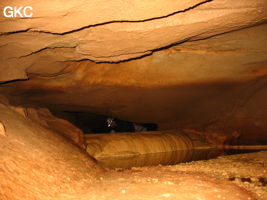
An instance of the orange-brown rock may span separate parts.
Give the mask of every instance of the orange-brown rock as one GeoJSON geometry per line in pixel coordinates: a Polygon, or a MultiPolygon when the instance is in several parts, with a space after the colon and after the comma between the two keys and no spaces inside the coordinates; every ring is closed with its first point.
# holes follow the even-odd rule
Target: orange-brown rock
{"type": "Polygon", "coordinates": [[[68,138],[75,144],[82,148],[85,148],[85,144],[84,133],[78,128],[66,120],[55,117],[48,109],[44,108],[25,108],[24,112],[25,112],[26,117],[37,122],[51,130],[55,132],[57,132],[64,136],[68,138]]]}
{"type": "Polygon", "coordinates": [[[26,200],[33,199],[64,199],[84,191],[88,191],[88,188],[100,173],[102,173],[102,169],[95,164],[93,160],[68,141],[68,140],[33,121],[24,117],[5,105],[0,104],[0,121],[5,126],[7,137],[0,137],[0,199],[7,200],[15,200],[22,199],[26,200]]]}
{"type": "MultiPolygon", "coordinates": [[[[253,194],[227,181],[221,181],[199,173],[189,173],[171,172],[163,168],[146,168],[118,173],[110,173],[102,174],[103,170],[87,155],[62,135],[69,137],[79,146],[83,146],[83,136],[81,131],[66,121],[53,116],[45,107],[56,112],[69,111],[95,113],[131,121],[158,123],[161,130],[172,128],[184,129],[205,136],[207,140],[219,144],[240,142],[258,144],[267,142],[267,37],[267,0],[188,0],[173,1],[154,0],[96,1],[38,0],[6,0],[0,2],[0,93],[10,100],[0,100],[0,199],[7,200],[56,199],[61,200],[116,199],[181,199],[196,200],[202,198],[209,200],[219,199],[240,200],[248,199],[255,200],[253,194]],[[6,5],[15,6],[33,6],[33,18],[5,18],[2,11],[6,5]]],[[[266,180],[265,171],[259,176],[266,180]]]]}
{"type": "Polygon", "coordinates": [[[87,145],[86,152],[97,160],[100,165],[109,168],[127,168],[144,166],[167,165],[176,164],[182,162],[186,162],[199,159],[206,157],[210,150],[215,148],[213,146],[204,142],[202,138],[175,131],[153,131],[149,132],[120,133],[102,134],[88,134],[86,137],[87,145]]]}
{"type": "Polygon", "coordinates": [[[67,140],[39,124],[34,120],[28,119],[6,105],[0,103],[0,121],[4,124],[7,132],[7,137],[0,137],[0,198],[4,200],[22,200],[39,199],[48,200],[56,199],[61,200],[82,199],[97,199],[110,200],[115,198],[120,199],[161,199],[172,196],[176,199],[185,199],[196,200],[203,196],[208,200],[220,199],[222,197],[232,200],[242,200],[248,198],[254,200],[253,194],[227,181],[218,180],[201,174],[191,173],[172,172],[167,169],[150,168],[120,173],[107,173],[103,174],[103,170],[94,163],[95,162],[67,140]]]}
{"type": "Polygon", "coordinates": [[[236,200],[243,200],[247,199],[256,200],[255,195],[254,194],[243,189],[228,181],[219,181],[208,176],[204,176],[200,173],[196,173],[180,171],[171,170],[163,167],[148,167],[144,168],[138,168],[121,173],[113,173],[103,177],[100,185],[103,190],[101,191],[97,191],[97,195],[102,197],[102,199],[110,199],[115,197],[119,200],[127,199],[128,200],[146,200],[156,199],[163,200],[167,199],[184,200],[184,199],[191,200],[219,200],[223,199],[236,200]],[[128,177],[131,177],[130,181],[128,177]]]}
{"type": "Polygon", "coordinates": [[[0,135],[1,137],[6,136],[6,132],[4,124],[1,122],[0,123],[0,135]]]}
{"type": "Polygon", "coordinates": [[[267,4],[265,0],[234,0],[204,0],[185,0],[177,2],[160,0],[156,1],[142,0],[115,2],[104,1],[99,2],[91,1],[79,1],[63,3],[65,1],[41,1],[23,2],[10,0],[1,2],[0,7],[1,11],[7,5],[25,4],[33,6],[34,14],[32,18],[10,20],[1,15],[0,30],[0,46],[1,58],[0,66],[1,72],[0,81],[6,81],[18,79],[26,79],[28,73],[57,74],[69,65],[66,61],[73,61],[90,60],[100,62],[117,62],[141,57],[174,44],[202,39],[266,22],[267,18],[266,10],[267,4]]]}
{"type": "Polygon", "coordinates": [[[202,40],[180,44],[168,49],[157,52],[150,56],[144,58],[116,64],[104,63],[95,63],[87,61],[68,63],[68,67],[58,74],[46,76],[40,72],[39,74],[30,74],[30,80],[9,85],[1,89],[16,98],[12,98],[15,104],[42,104],[54,108],[65,110],[94,112],[132,121],[158,123],[162,129],[179,128],[192,128],[208,133],[221,134],[223,142],[227,141],[231,136],[232,132],[238,131],[245,143],[261,141],[265,143],[266,139],[260,135],[266,135],[267,120],[266,97],[267,42],[266,38],[267,24],[257,26],[233,32],[202,40]],[[225,137],[226,133],[230,137],[225,137]]]}

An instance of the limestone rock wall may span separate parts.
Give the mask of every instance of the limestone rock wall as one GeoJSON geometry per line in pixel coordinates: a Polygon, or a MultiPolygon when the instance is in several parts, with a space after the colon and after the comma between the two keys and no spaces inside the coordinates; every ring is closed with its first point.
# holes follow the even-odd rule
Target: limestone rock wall
{"type": "Polygon", "coordinates": [[[84,133],[78,128],[66,120],[55,117],[48,109],[44,108],[24,108],[24,112],[26,117],[37,122],[51,130],[56,132],[59,133],[67,138],[69,138],[73,143],[82,148],[85,148],[85,142],[84,133]]]}
{"type": "Polygon", "coordinates": [[[144,58],[116,64],[106,63],[94,63],[90,61],[74,62],[69,64],[61,73],[52,75],[34,74],[29,74],[30,80],[6,84],[0,87],[0,91],[10,98],[15,105],[41,105],[62,110],[67,110],[96,113],[113,116],[130,121],[143,122],[150,122],[159,124],[161,129],[171,129],[175,128],[186,129],[190,128],[207,136],[208,140],[217,143],[226,143],[234,139],[239,139],[244,143],[251,143],[266,142],[267,124],[266,86],[267,64],[266,34],[267,28],[266,24],[260,25],[221,35],[204,40],[183,43],[168,49],[159,51],[150,56],[144,58]]]}
{"type": "MultiPolygon", "coordinates": [[[[1,17],[0,24],[0,78],[1,84],[0,93],[6,95],[15,106],[28,107],[32,105],[42,106],[65,111],[78,111],[96,113],[136,122],[148,122],[160,124],[161,129],[178,128],[188,128],[209,135],[209,140],[219,140],[222,144],[238,132],[243,141],[249,141],[255,137],[255,143],[263,140],[259,137],[266,134],[267,121],[266,112],[267,40],[266,36],[267,4],[266,0],[218,0],[196,1],[185,0],[181,1],[142,1],[137,0],[120,2],[92,1],[27,1],[34,9],[34,17],[23,19],[19,18],[11,19],[1,17]]],[[[24,5],[23,1],[1,1],[1,10],[6,4],[15,5],[19,2],[24,5]]]]}
{"type": "Polygon", "coordinates": [[[95,180],[98,175],[102,173],[102,169],[95,164],[93,160],[63,137],[45,128],[34,121],[27,119],[7,105],[1,102],[0,107],[0,123],[1,127],[0,142],[0,199],[6,200],[33,199],[69,199],[80,193],[87,191],[90,184],[95,180]]]}
{"type": "Polygon", "coordinates": [[[2,1],[0,6],[1,10],[7,5],[25,4],[30,5],[34,8],[34,17],[23,19],[18,18],[10,20],[1,16],[0,25],[0,47],[1,57],[0,68],[2,72],[0,76],[0,81],[8,81],[18,79],[27,79],[29,73],[48,74],[57,74],[67,67],[69,61],[76,61],[89,60],[97,62],[117,62],[136,58],[151,54],[155,51],[181,42],[198,40],[266,22],[267,18],[266,9],[267,4],[265,0],[257,0],[253,1],[247,0],[199,0],[195,1],[185,0],[176,2],[159,0],[151,2],[150,0],[142,1],[141,0],[116,2],[102,1],[58,1],[10,1],[2,1]]]}
{"type": "Polygon", "coordinates": [[[116,198],[120,200],[127,199],[136,199],[140,200],[147,199],[157,199],[160,197],[166,198],[166,194],[180,200],[185,199],[196,200],[202,197],[208,200],[218,199],[222,197],[232,200],[255,199],[254,194],[226,180],[220,180],[204,175],[197,173],[188,173],[170,170],[159,167],[134,170],[123,172],[109,172],[104,174],[102,169],[94,163],[92,159],[78,149],[67,140],[37,123],[36,121],[25,118],[20,111],[9,107],[7,100],[1,101],[0,109],[0,200],[29,200],[33,199],[52,200],[56,199],[61,200],[73,200],[71,199],[92,200],[97,199],[110,200],[116,198]]]}
{"type": "Polygon", "coordinates": [[[267,4],[266,0],[197,0],[167,1],[159,0],[93,1],[65,1],[61,0],[35,1],[6,0],[0,2],[1,12],[6,5],[16,6],[31,5],[34,9],[34,17],[9,19],[0,16],[0,93],[8,98],[10,102],[0,100],[0,198],[5,200],[56,199],[125,199],[124,188],[127,183],[129,187],[129,199],[144,199],[145,194],[154,199],[160,197],[165,198],[167,193],[177,199],[198,199],[201,195],[208,199],[254,199],[253,195],[228,182],[218,182],[209,178],[198,177],[198,184],[188,189],[187,184],[191,186],[196,180],[196,174],[183,174],[154,170],[124,173],[122,180],[120,174],[109,175],[102,182],[97,179],[102,170],[94,161],[56,132],[64,132],[82,146],[81,132],[63,120],[57,119],[45,110],[29,109],[26,113],[24,107],[42,106],[63,111],[81,111],[113,116],[121,119],[138,122],[150,122],[159,124],[161,129],[177,128],[186,129],[196,134],[205,135],[209,140],[221,144],[232,138],[240,138],[244,141],[266,142],[267,124],[267,56],[266,41],[267,4]],[[143,196],[137,195],[133,188],[143,182],[143,196]],[[169,175],[174,177],[173,187],[165,183],[169,175]],[[210,187],[214,188],[213,193],[205,193],[210,187]],[[131,182],[127,181],[130,173],[133,178],[131,182]],[[163,187],[165,196],[160,195],[163,187]],[[161,182],[154,183],[155,177],[161,182]],[[93,186],[97,182],[101,187],[93,186]],[[181,186],[181,180],[186,184],[181,186]]]}
{"type": "Polygon", "coordinates": [[[86,151],[87,149],[88,154],[95,158],[98,162],[101,165],[108,168],[126,168],[146,166],[171,165],[182,162],[186,162],[203,158],[207,158],[208,153],[210,153],[213,146],[204,142],[202,138],[194,136],[194,138],[187,134],[176,131],[154,131],[152,132],[119,133],[105,134],[90,134],[86,136],[87,146],[86,151]]]}

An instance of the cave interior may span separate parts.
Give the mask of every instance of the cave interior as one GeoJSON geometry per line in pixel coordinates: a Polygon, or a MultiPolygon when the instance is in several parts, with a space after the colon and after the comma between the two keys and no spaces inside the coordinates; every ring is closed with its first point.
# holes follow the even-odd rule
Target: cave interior
{"type": "Polygon", "coordinates": [[[52,0],[28,1],[7,0],[0,3],[1,14],[0,22],[0,199],[7,200],[74,200],[112,199],[125,200],[148,200],[152,199],[199,200],[267,200],[267,33],[267,2],[263,0],[200,0],[162,1],[136,0],[114,1],[52,0]]]}

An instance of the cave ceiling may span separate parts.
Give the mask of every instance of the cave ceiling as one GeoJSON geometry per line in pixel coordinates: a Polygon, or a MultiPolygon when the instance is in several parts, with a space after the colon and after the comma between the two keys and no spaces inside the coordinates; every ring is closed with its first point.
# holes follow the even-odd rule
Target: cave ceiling
{"type": "MultiPolygon", "coordinates": [[[[0,80],[2,84],[0,91],[8,97],[14,105],[40,105],[54,109],[88,112],[109,115],[132,121],[160,123],[177,122],[181,125],[185,125],[197,123],[203,125],[216,121],[225,124],[232,124],[235,120],[235,126],[247,125],[265,133],[267,125],[267,24],[267,2],[263,0],[215,0],[151,1],[147,0],[115,1],[32,1],[31,5],[34,9],[34,16],[30,18],[22,18],[8,19],[0,16],[0,80]]],[[[1,10],[7,4],[26,4],[22,1],[5,1],[0,3],[1,10]]]]}

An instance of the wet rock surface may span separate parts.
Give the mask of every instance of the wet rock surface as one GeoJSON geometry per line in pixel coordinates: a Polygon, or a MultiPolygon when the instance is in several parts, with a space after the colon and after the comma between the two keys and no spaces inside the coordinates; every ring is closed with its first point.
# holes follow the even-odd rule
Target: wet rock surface
{"type": "Polygon", "coordinates": [[[144,167],[140,168],[135,167],[130,170],[122,171],[118,168],[117,171],[110,171],[100,178],[99,184],[105,192],[101,190],[97,190],[97,194],[100,199],[107,199],[111,198],[124,199],[188,199],[192,200],[201,199],[209,200],[216,199],[250,199],[265,200],[267,193],[266,181],[267,175],[266,167],[267,163],[267,151],[263,152],[251,153],[228,156],[222,156],[218,158],[205,161],[198,161],[170,166],[144,167]]]}
{"type": "Polygon", "coordinates": [[[135,168],[124,171],[118,169],[114,171],[106,171],[99,167],[85,152],[80,150],[63,137],[36,122],[35,120],[28,119],[12,108],[8,108],[8,106],[1,104],[0,120],[5,126],[8,137],[0,137],[0,197],[4,200],[55,199],[79,199],[83,200],[94,199],[169,199],[184,199],[197,200],[202,198],[207,200],[220,199],[240,200],[249,199],[251,200],[256,199],[263,200],[266,195],[266,152],[219,158],[211,161],[203,161],[165,167],[159,166],[155,167],[135,168]]]}
{"type": "MultiPolygon", "coordinates": [[[[115,117],[128,121],[157,123],[161,129],[190,128],[204,133],[210,141],[224,143],[236,137],[244,143],[266,142],[267,113],[266,106],[267,86],[266,72],[267,46],[266,34],[267,26],[264,24],[220,35],[208,39],[183,43],[170,48],[156,52],[152,55],[144,58],[116,64],[106,63],[94,63],[90,61],[75,62],[69,63],[67,68],[59,73],[50,74],[37,70],[33,73],[27,71],[31,79],[2,85],[0,91],[9,97],[14,105],[42,105],[53,109],[97,113],[115,117]]],[[[37,65],[42,66],[41,62],[37,65]]]]}
{"type": "Polygon", "coordinates": [[[105,1],[62,1],[19,1],[9,0],[0,2],[0,11],[7,5],[31,5],[34,9],[34,17],[7,19],[0,15],[0,93],[9,99],[0,104],[0,200],[23,200],[40,199],[44,200],[99,199],[111,200],[116,199],[166,199],[211,200],[216,199],[243,200],[266,200],[266,152],[220,158],[215,160],[195,162],[173,166],[138,168],[126,171],[105,171],[83,150],[73,144],[61,134],[71,138],[79,147],[83,146],[83,136],[81,131],[69,123],[52,115],[49,110],[96,113],[138,123],[157,123],[161,130],[173,129],[186,130],[205,137],[208,141],[218,144],[232,143],[255,144],[267,144],[267,40],[266,36],[267,24],[267,0],[194,0],[170,1],[157,0],[105,1]]]}
{"type": "MultiPolygon", "coordinates": [[[[128,121],[159,124],[161,130],[177,128],[181,129],[190,128],[200,132],[213,142],[223,144],[236,139],[246,144],[267,143],[266,79],[267,72],[266,5],[266,0],[248,1],[237,0],[233,2],[229,0],[197,1],[184,0],[178,2],[144,1],[135,0],[112,3],[103,1],[101,5],[93,1],[79,1],[63,3],[59,1],[32,1],[36,16],[30,19],[18,19],[9,20],[2,18],[0,29],[0,68],[1,94],[5,94],[15,106],[26,107],[30,105],[42,106],[61,111],[88,112],[111,116],[128,121]],[[112,5],[119,10],[108,9],[112,5]]],[[[1,8],[11,1],[1,2],[1,8]]]]}

